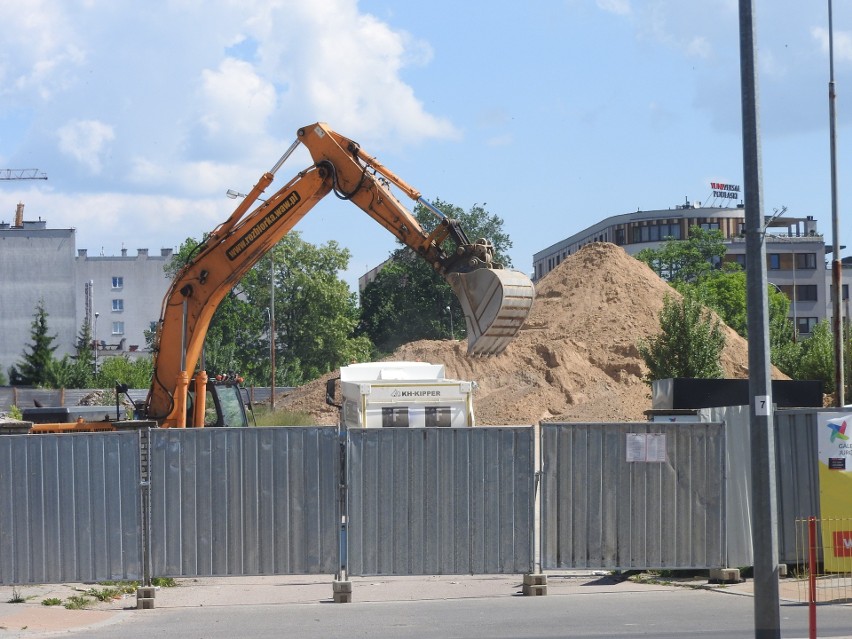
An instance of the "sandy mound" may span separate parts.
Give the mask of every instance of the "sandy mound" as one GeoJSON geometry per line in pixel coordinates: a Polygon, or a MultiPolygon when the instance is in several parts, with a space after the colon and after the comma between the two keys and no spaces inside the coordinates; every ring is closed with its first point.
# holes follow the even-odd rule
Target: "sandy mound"
{"type": "MultiPolygon", "coordinates": [[[[679,295],[646,266],[610,243],[591,244],[566,259],[538,283],[536,298],[530,317],[516,340],[500,356],[488,358],[467,358],[465,341],[418,341],[400,347],[389,360],[425,361],[445,364],[447,376],[478,382],[475,404],[478,425],[529,424],[540,420],[589,421],[645,421],[644,411],[651,408],[650,387],[641,380],[646,369],[635,344],[659,332],[659,315],[666,295],[679,295]]],[[[325,405],[325,380],[335,375],[313,381],[275,403],[280,406],[312,415],[321,424],[336,424],[336,410],[325,405]]],[[[726,339],[722,362],[726,377],[747,378],[747,342],[725,325],[726,339]]],[[[785,377],[775,370],[775,377],[785,377]]]]}

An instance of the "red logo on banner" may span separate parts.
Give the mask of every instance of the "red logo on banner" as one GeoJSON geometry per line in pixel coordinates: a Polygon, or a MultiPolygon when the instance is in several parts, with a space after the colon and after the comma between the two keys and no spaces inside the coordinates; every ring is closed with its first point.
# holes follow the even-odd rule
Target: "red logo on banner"
{"type": "Polygon", "coordinates": [[[852,557],[852,531],[848,530],[846,531],[836,531],[833,533],[834,539],[834,557],[852,557]]]}

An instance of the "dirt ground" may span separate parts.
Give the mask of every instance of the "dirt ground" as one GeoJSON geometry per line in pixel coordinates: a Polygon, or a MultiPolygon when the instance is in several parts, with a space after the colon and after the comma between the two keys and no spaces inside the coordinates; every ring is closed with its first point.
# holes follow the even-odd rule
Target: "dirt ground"
{"type": "MultiPolygon", "coordinates": [[[[580,422],[645,421],[645,411],[651,408],[651,387],[642,380],[646,370],[636,343],[659,333],[659,316],[666,295],[679,295],[646,266],[611,243],[593,243],[570,256],[536,285],[536,298],[530,316],[515,341],[499,357],[475,358],[466,356],[466,342],[445,340],[412,342],[401,347],[387,360],[402,361],[422,361],[445,364],[447,377],[476,381],[475,409],[479,425],[529,424],[543,420],[580,422]]],[[[275,401],[277,406],[312,415],[317,424],[336,424],[337,410],[325,404],[325,380],[335,375],[327,375],[275,401]]],[[[744,378],[748,376],[747,342],[724,324],[726,343],[721,360],[727,378],[744,378]]],[[[773,377],[785,378],[780,372],[774,371],[773,377]]]]}

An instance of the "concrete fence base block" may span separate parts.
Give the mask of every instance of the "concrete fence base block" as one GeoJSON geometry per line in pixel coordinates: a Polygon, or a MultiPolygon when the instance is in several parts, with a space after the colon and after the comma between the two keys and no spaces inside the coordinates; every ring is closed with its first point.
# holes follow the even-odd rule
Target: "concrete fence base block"
{"type": "Polygon", "coordinates": [[[528,574],[524,574],[523,577],[522,593],[526,596],[543,596],[547,594],[547,577],[545,574],[537,573],[532,573],[528,574]]]}
{"type": "Polygon", "coordinates": [[[788,575],[788,568],[787,564],[779,564],[778,568],[778,572],[779,578],[786,578],[788,575]]]}
{"type": "Polygon", "coordinates": [[[137,587],[137,609],[153,609],[155,605],[156,587],[148,586],[137,587]]]}
{"type": "Polygon", "coordinates": [[[333,586],[333,599],[334,603],[352,603],[352,582],[348,580],[342,581],[334,580],[332,584],[333,586]]]}
{"type": "Polygon", "coordinates": [[[721,568],[717,569],[710,569],[708,583],[719,584],[741,583],[743,581],[741,577],[740,570],[737,568],[721,568]]]}

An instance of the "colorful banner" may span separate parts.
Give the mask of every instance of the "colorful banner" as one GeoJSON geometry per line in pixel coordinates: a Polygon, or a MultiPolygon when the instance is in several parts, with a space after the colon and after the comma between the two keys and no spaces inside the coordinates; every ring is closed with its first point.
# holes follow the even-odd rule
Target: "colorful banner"
{"type": "Polygon", "coordinates": [[[846,530],[852,527],[852,414],[828,413],[818,413],[818,440],[820,504],[822,527],[822,541],[824,549],[824,567],[826,572],[849,572],[852,559],[852,530],[846,530]]]}

